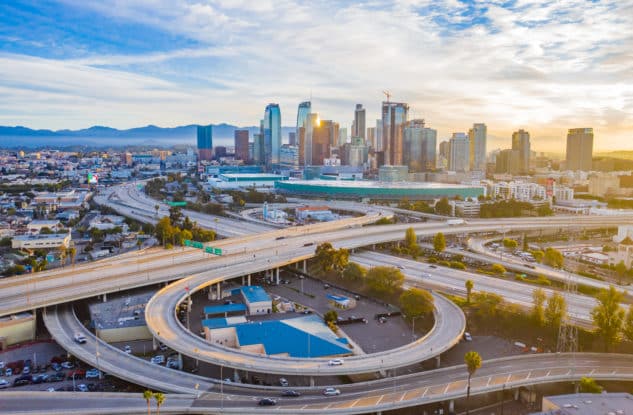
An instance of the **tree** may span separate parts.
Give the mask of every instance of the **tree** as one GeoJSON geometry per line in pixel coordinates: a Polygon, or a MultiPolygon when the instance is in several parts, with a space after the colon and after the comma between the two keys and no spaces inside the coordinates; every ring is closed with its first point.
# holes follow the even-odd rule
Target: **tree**
{"type": "Polygon", "coordinates": [[[563,256],[561,252],[554,248],[549,247],[545,250],[544,255],[543,262],[547,265],[557,268],[561,268],[563,265],[563,256]]]}
{"type": "Polygon", "coordinates": [[[325,322],[327,323],[332,322],[332,323],[336,323],[338,319],[338,315],[336,311],[334,310],[330,310],[326,312],[325,312],[323,317],[325,322]]]}
{"type": "Polygon", "coordinates": [[[502,242],[503,242],[504,247],[511,249],[516,249],[518,245],[518,243],[516,240],[507,238],[504,238],[502,242]]]}
{"type": "Polygon", "coordinates": [[[357,263],[353,262],[349,262],[345,268],[343,272],[344,278],[353,281],[360,281],[365,278],[366,273],[366,269],[357,263]]]}
{"type": "Polygon", "coordinates": [[[449,216],[451,214],[452,210],[451,206],[449,202],[448,198],[444,197],[435,203],[435,213],[439,215],[449,216]]]}
{"type": "Polygon", "coordinates": [[[160,415],[160,407],[164,402],[166,398],[164,394],[160,392],[157,392],[153,395],[156,402],[157,410],[157,414],[160,415]]]}
{"type": "Polygon", "coordinates": [[[628,341],[633,342],[633,305],[630,305],[624,322],[622,331],[624,336],[628,341]]]}
{"type": "Polygon", "coordinates": [[[332,261],[334,254],[335,250],[330,242],[325,242],[318,245],[315,250],[315,257],[316,261],[323,272],[326,273],[332,269],[332,261]]]}
{"type": "Polygon", "coordinates": [[[615,287],[611,286],[607,289],[601,289],[596,298],[599,304],[592,310],[591,315],[594,323],[597,328],[596,332],[602,339],[604,343],[605,349],[608,352],[611,346],[617,344],[620,340],[619,336],[622,328],[625,316],[625,310],[620,306],[623,296],[623,294],[615,289],[615,287]]]}
{"type": "Polygon", "coordinates": [[[534,258],[536,262],[541,263],[543,260],[544,256],[544,252],[541,250],[533,250],[535,251],[531,251],[531,253],[534,258]]]}
{"type": "Polygon", "coordinates": [[[482,361],[481,357],[476,351],[470,351],[465,354],[464,359],[467,369],[468,373],[467,386],[467,403],[466,414],[469,415],[469,402],[471,386],[471,379],[475,372],[482,366],[482,361]]]}
{"type": "Polygon", "coordinates": [[[405,246],[411,256],[415,258],[418,256],[420,248],[417,242],[417,236],[415,233],[414,229],[411,227],[406,230],[405,235],[405,246]]]}
{"type": "Polygon", "coordinates": [[[42,227],[39,233],[42,235],[49,234],[53,234],[53,231],[48,227],[42,227]]]}
{"type": "Polygon", "coordinates": [[[60,263],[63,269],[66,261],[67,252],[67,248],[63,245],[61,245],[58,250],[59,252],[60,263]]]}
{"type": "Polygon", "coordinates": [[[444,234],[442,232],[438,232],[435,236],[433,240],[433,242],[434,250],[439,253],[443,251],[446,247],[446,242],[444,234]]]}
{"type": "Polygon", "coordinates": [[[533,304],[531,316],[535,324],[540,327],[544,324],[545,320],[545,315],[544,306],[546,299],[546,294],[544,290],[540,288],[533,290],[532,296],[533,300],[533,304]]]}
{"type": "Polygon", "coordinates": [[[165,246],[167,242],[171,242],[174,236],[175,228],[171,224],[170,218],[167,215],[159,220],[155,227],[154,233],[159,242],[165,246]]]}
{"type": "Polygon", "coordinates": [[[169,209],[169,215],[170,221],[173,226],[179,226],[180,222],[182,221],[183,217],[180,207],[175,206],[171,206],[169,209]]]}
{"type": "Polygon", "coordinates": [[[404,281],[404,276],[396,267],[382,266],[372,267],[367,273],[366,278],[368,287],[374,292],[378,294],[384,294],[389,295],[394,293],[399,289],[400,289],[404,281]]]}
{"type": "Polygon", "coordinates": [[[491,265],[491,271],[495,274],[501,275],[506,273],[506,270],[504,266],[500,264],[496,263],[491,265]]]}
{"type": "Polygon", "coordinates": [[[478,307],[477,314],[479,318],[486,319],[492,319],[496,318],[501,306],[503,299],[500,295],[494,293],[486,292],[479,292],[472,295],[474,301],[478,307]]]}
{"type": "Polygon", "coordinates": [[[430,292],[416,287],[412,287],[401,294],[399,300],[402,311],[405,315],[411,319],[418,317],[424,314],[430,313],[433,311],[434,299],[430,292]]]}
{"type": "Polygon", "coordinates": [[[580,393],[592,393],[597,394],[602,393],[603,387],[598,384],[593,378],[587,377],[582,377],[579,384],[579,389],[580,393]]]}
{"type": "Polygon", "coordinates": [[[339,249],[334,251],[332,257],[332,268],[339,274],[342,279],[343,273],[345,269],[349,262],[349,250],[344,248],[339,249]]]}
{"type": "Polygon", "coordinates": [[[148,390],[145,390],[143,393],[143,398],[146,400],[147,404],[147,411],[148,415],[152,412],[151,411],[150,403],[154,395],[152,391],[148,390]]]}
{"type": "Polygon", "coordinates": [[[474,282],[470,279],[465,281],[465,285],[467,296],[467,303],[470,303],[471,296],[473,288],[474,288],[474,282]]]}
{"type": "Polygon", "coordinates": [[[547,302],[547,305],[545,309],[544,314],[545,321],[552,329],[557,330],[560,326],[566,315],[566,301],[562,294],[558,293],[553,293],[547,302]]]}

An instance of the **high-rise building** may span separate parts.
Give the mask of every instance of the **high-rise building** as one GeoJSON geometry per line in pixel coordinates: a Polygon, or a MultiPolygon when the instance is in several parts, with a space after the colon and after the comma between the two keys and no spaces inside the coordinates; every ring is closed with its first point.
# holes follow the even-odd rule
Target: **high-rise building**
{"type": "Polygon", "coordinates": [[[342,146],[346,144],[347,142],[347,128],[340,128],[339,131],[338,142],[337,146],[342,146]]]}
{"type": "Polygon", "coordinates": [[[509,149],[505,149],[500,151],[496,156],[495,173],[504,174],[504,173],[511,174],[519,174],[521,165],[520,156],[520,152],[517,150],[509,149]]]}
{"type": "Polygon", "coordinates": [[[204,160],[208,161],[213,159],[212,129],[212,125],[206,126],[197,126],[197,147],[200,160],[204,160]]]}
{"type": "Polygon", "coordinates": [[[305,127],[305,123],[308,116],[311,112],[311,101],[306,101],[300,103],[298,107],[297,117],[296,132],[296,139],[299,140],[299,128],[305,127]]]}
{"type": "Polygon", "coordinates": [[[468,136],[464,133],[453,133],[452,137],[449,141],[449,147],[448,168],[452,171],[465,172],[469,170],[469,162],[470,158],[469,156],[470,148],[468,136]]]}
{"type": "Polygon", "coordinates": [[[264,149],[265,145],[264,140],[264,135],[263,131],[264,127],[264,120],[260,120],[260,132],[255,134],[254,133],[253,153],[253,157],[252,159],[255,164],[259,165],[263,165],[265,162],[265,153],[264,149]]]}
{"type": "Polygon", "coordinates": [[[323,165],[324,160],[330,157],[330,148],[334,138],[335,133],[338,141],[338,124],[330,120],[321,120],[318,124],[313,127],[312,138],[312,156],[311,165],[323,165]]]}
{"type": "Polygon", "coordinates": [[[376,145],[374,150],[380,152],[384,151],[385,145],[384,147],[383,136],[383,128],[382,119],[378,119],[377,121],[376,119],[375,135],[376,145]]]}
{"type": "Polygon", "coordinates": [[[362,105],[363,104],[356,104],[356,108],[355,110],[353,127],[352,132],[352,137],[362,137],[364,140],[366,137],[366,130],[365,132],[366,124],[366,112],[362,105]]]}
{"type": "Polygon", "coordinates": [[[267,170],[270,171],[279,165],[280,158],[281,136],[281,118],[280,109],[278,104],[270,103],[266,108],[264,118],[264,143],[265,165],[267,170]]]}
{"type": "Polygon", "coordinates": [[[296,146],[297,144],[297,136],[298,136],[297,132],[289,132],[288,135],[288,140],[289,138],[288,144],[291,146],[296,146]]]}
{"type": "Polygon", "coordinates": [[[530,136],[528,132],[521,129],[513,133],[512,138],[512,150],[517,150],[519,153],[519,166],[517,170],[519,174],[528,174],[530,167],[530,136]]]}
{"type": "Polygon", "coordinates": [[[406,123],[404,130],[404,147],[403,164],[407,165],[412,173],[428,171],[435,169],[436,163],[436,153],[437,131],[426,127],[423,119],[415,119],[406,123]]]}
{"type": "MultiPolygon", "coordinates": [[[[338,122],[332,121],[325,121],[327,126],[330,130],[329,134],[330,140],[329,147],[333,148],[337,148],[339,146],[340,132],[340,125],[338,122]]],[[[345,134],[345,138],[347,136],[346,132],[345,134]]]]}
{"type": "Polygon", "coordinates": [[[308,114],[304,123],[304,127],[300,127],[299,144],[299,153],[300,165],[307,166],[313,165],[313,140],[314,130],[320,123],[319,114],[313,113],[308,114]]]}
{"type": "Polygon", "coordinates": [[[236,128],[234,135],[235,158],[247,162],[249,159],[248,149],[249,139],[249,130],[237,130],[236,128]]]}
{"type": "Polygon", "coordinates": [[[374,127],[368,127],[366,133],[367,131],[366,140],[366,144],[370,147],[374,149],[376,148],[376,128],[374,127]]]}
{"type": "Polygon", "coordinates": [[[382,139],[384,147],[385,157],[385,165],[401,165],[402,163],[404,141],[403,136],[404,125],[408,119],[408,113],[409,107],[407,103],[386,102],[382,102],[382,139]]]}
{"type": "Polygon", "coordinates": [[[299,159],[298,148],[299,147],[287,144],[281,145],[280,154],[280,168],[290,170],[297,170],[299,167],[299,159]]]}
{"type": "Polygon", "coordinates": [[[486,152],[487,128],[485,124],[481,123],[476,123],[468,132],[470,149],[469,154],[470,159],[469,164],[471,170],[485,172],[486,170],[486,152]]]}
{"type": "Polygon", "coordinates": [[[566,152],[566,170],[573,170],[588,171],[592,170],[593,141],[594,137],[592,128],[577,128],[568,130],[566,152]]]}

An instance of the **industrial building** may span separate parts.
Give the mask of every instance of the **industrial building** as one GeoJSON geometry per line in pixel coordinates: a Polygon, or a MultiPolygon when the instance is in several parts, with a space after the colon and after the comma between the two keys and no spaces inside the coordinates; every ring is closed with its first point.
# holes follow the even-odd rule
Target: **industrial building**
{"type": "Polygon", "coordinates": [[[91,323],[98,337],[109,343],[116,342],[123,342],[137,340],[148,340],[153,338],[147,326],[144,309],[147,303],[156,292],[152,291],[142,291],[134,294],[111,296],[106,302],[97,302],[93,303],[89,306],[89,310],[91,318],[91,323]]]}
{"type": "Polygon", "coordinates": [[[30,341],[35,339],[36,329],[36,318],[34,313],[28,312],[21,313],[0,317],[0,350],[4,350],[9,346],[20,343],[30,341]]]}
{"type": "Polygon", "coordinates": [[[337,337],[321,320],[318,316],[310,315],[284,320],[275,320],[252,322],[246,322],[245,317],[219,318],[202,321],[207,341],[229,347],[260,354],[301,358],[329,357],[351,355],[347,339],[337,337]]]}
{"type": "Polygon", "coordinates": [[[252,187],[273,187],[277,181],[289,180],[288,176],[282,175],[263,173],[225,173],[217,175],[217,178],[210,178],[208,181],[209,185],[221,189],[236,189],[252,187]]]}
{"type": "Polygon", "coordinates": [[[396,200],[407,198],[411,200],[430,200],[444,197],[453,198],[458,195],[463,199],[470,197],[476,198],[481,195],[485,195],[485,189],[480,186],[473,186],[424,182],[388,182],[366,181],[318,180],[299,180],[295,181],[279,181],[275,183],[276,190],[289,195],[314,196],[353,199],[396,200]]]}
{"type": "Polygon", "coordinates": [[[607,415],[612,414],[629,414],[633,412],[633,395],[626,393],[603,393],[599,394],[586,393],[572,394],[542,397],[542,411],[532,415],[590,415],[603,414],[607,415]]]}

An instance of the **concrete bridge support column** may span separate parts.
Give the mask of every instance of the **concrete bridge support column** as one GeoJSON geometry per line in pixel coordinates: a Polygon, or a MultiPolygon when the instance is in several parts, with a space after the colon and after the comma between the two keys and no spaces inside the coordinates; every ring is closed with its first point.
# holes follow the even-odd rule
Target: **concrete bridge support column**
{"type": "Polygon", "coordinates": [[[310,379],[310,386],[313,387],[315,386],[315,380],[313,376],[311,376],[310,379]]]}
{"type": "Polygon", "coordinates": [[[183,363],[182,354],[180,353],[178,353],[178,369],[181,370],[183,369],[183,363]]]}
{"type": "Polygon", "coordinates": [[[441,359],[439,354],[435,359],[436,359],[436,368],[439,368],[441,363],[441,359]]]}
{"type": "Polygon", "coordinates": [[[278,268],[276,268],[276,284],[279,285],[280,283],[280,269],[278,268]]]}
{"type": "Polygon", "coordinates": [[[517,401],[519,400],[519,390],[518,388],[514,390],[514,400],[517,401]]]}
{"type": "Polygon", "coordinates": [[[580,384],[577,382],[575,382],[574,385],[574,393],[578,394],[580,391],[580,384]]]}
{"type": "Polygon", "coordinates": [[[235,368],[234,373],[233,379],[235,383],[238,383],[240,380],[240,375],[238,370],[236,369],[235,368]]]}
{"type": "Polygon", "coordinates": [[[221,299],[221,285],[219,282],[217,285],[217,291],[216,295],[218,300],[221,299]]]}
{"type": "Polygon", "coordinates": [[[448,408],[449,413],[454,413],[454,408],[455,404],[454,400],[450,400],[449,403],[449,410],[448,408]]]}
{"type": "Polygon", "coordinates": [[[251,286],[251,274],[248,274],[247,280],[248,286],[251,286]]]}
{"type": "Polygon", "coordinates": [[[107,302],[107,295],[105,292],[102,297],[102,300],[104,303],[107,302]]]}
{"type": "Polygon", "coordinates": [[[244,286],[245,284],[245,278],[243,275],[241,278],[241,285],[244,286]]]}
{"type": "Polygon", "coordinates": [[[303,272],[306,273],[307,273],[307,261],[305,260],[303,260],[303,272]]]}

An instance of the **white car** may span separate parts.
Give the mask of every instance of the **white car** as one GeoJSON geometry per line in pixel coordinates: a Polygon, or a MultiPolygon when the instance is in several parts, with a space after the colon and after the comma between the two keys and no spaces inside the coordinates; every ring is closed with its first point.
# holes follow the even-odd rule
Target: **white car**
{"type": "Polygon", "coordinates": [[[470,333],[469,332],[465,332],[463,336],[464,340],[470,342],[472,341],[472,337],[470,333]]]}
{"type": "Polygon", "coordinates": [[[76,342],[80,344],[83,344],[87,342],[87,340],[84,335],[83,335],[80,333],[76,333],[74,336],[75,343],[76,342]]]}
{"type": "Polygon", "coordinates": [[[328,362],[329,367],[330,366],[336,366],[343,365],[343,363],[344,363],[342,359],[333,359],[328,362]]]}
{"type": "Polygon", "coordinates": [[[328,387],[323,391],[323,395],[328,396],[336,396],[341,394],[340,390],[336,388],[332,387],[328,387]]]}
{"type": "Polygon", "coordinates": [[[289,385],[288,381],[287,380],[287,379],[282,377],[282,378],[279,379],[279,382],[280,386],[284,387],[288,387],[289,385]]]}
{"type": "Polygon", "coordinates": [[[158,364],[163,364],[165,361],[165,359],[163,355],[157,355],[151,358],[151,363],[158,364]]]}
{"type": "Polygon", "coordinates": [[[6,380],[4,379],[0,379],[0,389],[2,389],[10,387],[10,383],[6,380]]]}
{"type": "Polygon", "coordinates": [[[125,345],[123,349],[125,353],[130,354],[132,353],[132,350],[131,346],[127,345],[125,345]]]}

